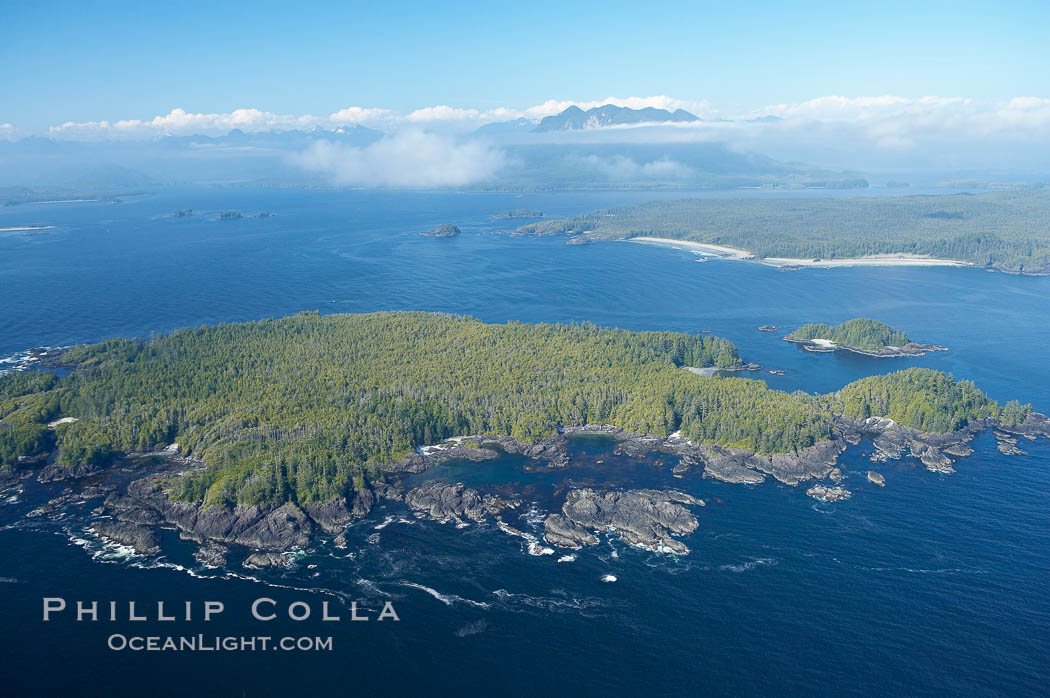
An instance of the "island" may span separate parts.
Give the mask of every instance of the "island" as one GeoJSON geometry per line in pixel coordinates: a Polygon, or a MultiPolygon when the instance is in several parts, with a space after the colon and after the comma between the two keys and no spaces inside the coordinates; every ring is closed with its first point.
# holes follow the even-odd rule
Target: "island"
{"type": "MultiPolygon", "coordinates": [[[[184,330],[144,340],[118,339],[63,350],[54,363],[65,371],[11,373],[0,378],[0,486],[11,487],[29,478],[54,493],[32,516],[79,516],[100,535],[149,554],[162,544],[157,527],[173,528],[200,545],[199,559],[217,562],[239,553],[247,566],[286,565],[288,551],[321,535],[338,537],[380,499],[399,503],[419,517],[462,523],[490,521],[510,536],[532,536],[505,523],[500,515],[521,507],[526,495],[508,488],[488,490],[453,482],[407,480],[449,460],[481,462],[514,453],[546,471],[570,467],[569,440],[597,436],[615,441],[624,455],[660,452],[676,459],[674,475],[757,485],[770,477],[832,504],[845,499],[837,457],[849,447],[870,442],[874,464],[910,456],[933,472],[951,473],[953,461],[972,452],[968,444],[980,431],[993,430],[1005,453],[1014,453],[1017,440],[1050,437],[1050,419],[1017,401],[999,405],[971,383],[940,372],[917,368],[858,380],[824,396],[773,390],[760,380],[696,375],[691,369],[743,366],[735,345],[723,338],[657,331],[637,332],[579,324],[488,324],[466,317],[416,312],[328,315],[307,312],[280,319],[184,330]]],[[[594,530],[613,529],[627,543],[659,552],[687,554],[681,539],[698,527],[693,510],[703,502],[681,491],[617,488],[612,480],[604,486],[571,486],[544,516],[544,543],[560,548],[595,544],[594,530]]],[[[539,555],[547,548],[537,539],[529,542],[539,555]]]]}
{"type": "Polygon", "coordinates": [[[239,219],[243,218],[242,214],[238,211],[232,210],[221,211],[216,217],[216,220],[223,221],[239,220],[239,219]]]}
{"type": "Polygon", "coordinates": [[[517,219],[521,218],[528,219],[543,218],[545,214],[542,211],[534,209],[511,209],[492,216],[495,219],[517,219]]]}
{"type": "Polygon", "coordinates": [[[177,218],[181,218],[192,217],[197,213],[193,209],[189,208],[185,208],[183,209],[179,209],[172,213],[172,217],[177,218]]]}
{"type": "Polygon", "coordinates": [[[1050,218],[1050,190],[1015,190],[972,195],[943,195],[791,199],[790,207],[781,199],[764,198],[686,199],[654,202],[628,207],[610,209],[561,220],[546,220],[522,225],[511,234],[519,236],[583,236],[591,240],[624,240],[681,246],[708,256],[763,263],[786,269],[849,266],[972,266],[1021,274],[1050,274],[1050,229],[1040,223],[1050,218]]]}
{"type": "Polygon", "coordinates": [[[784,337],[784,341],[798,344],[808,352],[828,353],[840,350],[877,358],[906,357],[924,356],[929,351],[947,351],[947,347],[914,342],[905,333],[876,320],[865,318],[853,318],[841,324],[833,326],[822,324],[806,324],[784,337]]]}
{"type": "Polygon", "coordinates": [[[441,224],[427,231],[420,232],[419,234],[425,236],[445,238],[452,237],[460,234],[461,232],[459,228],[455,225],[445,223],[447,224],[441,224]]]}

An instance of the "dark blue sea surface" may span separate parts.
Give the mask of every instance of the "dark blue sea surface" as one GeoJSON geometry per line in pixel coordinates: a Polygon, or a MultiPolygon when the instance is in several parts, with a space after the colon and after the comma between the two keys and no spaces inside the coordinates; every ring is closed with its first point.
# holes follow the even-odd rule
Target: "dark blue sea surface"
{"type": "MultiPolygon", "coordinates": [[[[526,505],[504,520],[527,535],[539,537],[542,511],[555,507],[569,485],[673,487],[704,499],[688,556],[668,556],[628,547],[613,536],[565,561],[489,524],[465,528],[414,519],[401,504],[385,503],[350,529],[345,550],[326,540],[299,555],[290,571],[225,573],[202,567],[172,532],[161,557],[140,557],[101,542],[74,517],[54,522],[31,516],[32,488],[0,505],[0,625],[4,630],[3,692],[15,695],[364,695],[687,694],[1046,695],[1050,669],[1050,442],[1020,442],[1027,455],[1004,456],[986,433],[950,475],[931,473],[911,458],[873,466],[867,442],[841,457],[851,499],[824,505],[783,484],[731,485],[701,478],[695,470],[675,479],[672,455],[617,456],[605,438],[573,439],[570,468],[530,473],[516,456],[479,464],[449,463],[416,477],[458,480],[480,488],[524,487],[526,505]],[[110,634],[333,636],[331,652],[115,652],[105,646],[110,634]],[[40,620],[43,596],[177,606],[193,600],[196,621],[73,622],[68,612],[47,624],[40,620]],[[311,620],[254,622],[247,609],[260,596],[312,604],[311,620]],[[222,600],[227,610],[209,624],[198,620],[203,600],[222,600]],[[346,619],[353,600],[374,619],[361,624],[346,619]],[[385,600],[393,602],[401,621],[375,620],[385,600]],[[340,623],[319,621],[323,600],[344,617],[340,623]],[[868,468],[885,473],[885,489],[866,482],[868,468]]],[[[33,347],[166,332],[182,327],[280,316],[310,308],[324,313],[408,309],[468,314],[486,321],[587,321],[632,329],[711,330],[736,342],[744,359],[786,374],[751,373],[779,389],[827,392],[863,376],[916,365],[950,371],[1000,400],[1018,399],[1050,412],[1050,279],[946,268],[856,268],[789,271],[734,261],[699,262],[691,252],[627,242],[566,246],[563,239],[518,239],[492,233],[522,223],[490,218],[502,210],[533,207],[556,217],[680,194],[612,192],[526,194],[210,189],[181,189],[115,203],[39,204],[0,209],[0,227],[54,225],[38,234],[0,233],[0,357],[33,347]],[[912,360],[806,353],[756,326],[838,321],[871,316],[948,350],[912,360]],[[439,223],[455,223],[464,234],[447,240],[417,235],[439,223]],[[241,210],[242,220],[215,221],[218,211],[241,210]],[[188,219],[170,216],[184,207],[200,211],[188,219]]]]}

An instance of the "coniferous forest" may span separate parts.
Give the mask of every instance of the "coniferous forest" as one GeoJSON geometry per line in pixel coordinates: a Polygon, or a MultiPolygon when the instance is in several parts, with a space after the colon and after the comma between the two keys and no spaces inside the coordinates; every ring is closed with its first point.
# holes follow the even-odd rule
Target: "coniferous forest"
{"type": "Polygon", "coordinates": [[[641,236],[655,236],[728,246],[746,250],[760,257],[831,259],[895,253],[923,254],[1013,271],[1046,272],[1050,267],[1050,192],[1035,190],[969,195],[783,199],[767,198],[682,199],[607,210],[563,220],[540,221],[516,229],[518,235],[581,235],[594,239],[626,239],[641,236]]]}
{"type": "Polygon", "coordinates": [[[831,437],[831,412],[859,417],[888,416],[905,425],[929,431],[950,431],[982,416],[1021,421],[1031,407],[1012,404],[1002,408],[969,383],[935,371],[916,369],[863,379],[825,397],[774,391],[754,379],[701,377],[682,369],[687,366],[733,366],[741,362],[735,346],[726,339],[666,332],[635,332],[584,325],[534,324],[486,324],[470,318],[426,313],[386,313],[324,316],[304,313],[282,319],[184,330],[146,340],[117,339],[67,350],[62,361],[75,369],[63,379],[44,372],[0,377],[0,454],[5,470],[17,468],[21,458],[57,448],[58,464],[102,466],[120,452],[148,450],[173,444],[209,464],[205,473],[181,479],[181,497],[221,504],[328,500],[381,475],[381,468],[416,448],[456,435],[509,435],[526,442],[554,434],[560,426],[609,423],[633,432],[666,435],[679,429],[690,440],[745,448],[764,454],[792,452],[831,437]],[[62,417],[78,420],[47,427],[62,417]]]}
{"type": "Polygon", "coordinates": [[[888,346],[901,347],[906,345],[911,341],[907,334],[878,321],[865,318],[854,318],[834,326],[818,323],[805,324],[789,334],[786,338],[804,340],[825,339],[841,345],[872,351],[876,351],[888,346]]]}

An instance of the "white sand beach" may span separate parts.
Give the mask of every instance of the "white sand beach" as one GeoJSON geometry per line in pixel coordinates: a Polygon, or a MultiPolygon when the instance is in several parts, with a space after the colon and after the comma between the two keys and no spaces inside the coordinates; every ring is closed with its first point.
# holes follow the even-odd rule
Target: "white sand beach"
{"type": "Polygon", "coordinates": [[[894,266],[954,266],[958,267],[973,266],[970,262],[935,258],[927,255],[903,253],[893,254],[878,254],[852,258],[816,259],[781,258],[777,257],[761,258],[746,250],[723,246],[689,241],[647,236],[640,236],[626,240],[630,242],[665,245],[730,259],[758,262],[777,267],[795,266],[804,267],[894,266]]]}

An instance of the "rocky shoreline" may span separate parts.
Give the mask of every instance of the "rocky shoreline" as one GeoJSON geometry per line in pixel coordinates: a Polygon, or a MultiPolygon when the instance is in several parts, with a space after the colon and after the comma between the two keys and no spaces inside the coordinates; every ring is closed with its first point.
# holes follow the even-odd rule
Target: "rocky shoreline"
{"type": "Polygon", "coordinates": [[[874,351],[831,342],[827,340],[813,340],[796,338],[789,335],[784,337],[783,341],[800,345],[806,351],[817,353],[832,353],[840,350],[875,358],[918,357],[925,356],[927,352],[948,351],[947,347],[914,342],[899,347],[893,346],[887,346],[874,351]]]}
{"type": "MultiPolygon", "coordinates": [[[[170,495],[170,480],[204,468],[205,464],[172,448],[154,452],[126,454],[108,469],[60,469],[44,464],[39,469],[22,472],[4,484],[14,486],[31,477],[39,487],[62,488],[62,494],[32,512],[30,516],[63,516],[70,507],[84,511],[92,533],[147,556],[162,549],[157,530],[167,528],[200,545],[196,558],[206,566],[223,567],[232,548],[245,551],[244,566],[258,568],[290,565],[289,551],[307,547],[319,536],[332,536],[337,545],[344,544],[346,526],[369,515],[378,500],[402,502],[416,517],[463,526],[493,521],[505,532],[528,539],[534,554],[550,554],[534,535],[510,527],[501,516],[523,510],[524,498],[505,492],[483,492],[458,482],[428,481],[405,490],[404,478],[450,460],[484,461],[515,453],[537,462],[525,469],[560,469],[569,465],[568,438],[577,435],[602,435],[616,439],[615,453],[635,457],[654,451],[678,457],[672,476],[681,478],[692,472],[724,482],[757,485],[769,477],[790,487],[813,481],[806,494],[826,503],[848,499],[850,492],[837,484],[844,477],[836,462],[846,447],[870,438],[874,464],[913,456],[931,472],[952,473],[954,460],[972,454],[969,444],[980,431],[992,429],[1002,454],[1020,454],[1020,439],[1050,438],[1050,418],[1033,412],[1019,425],[1005,425],[994,419],[976,421],[961,430],[945,434],[923,433],[878,416],[863,420],[835,415],[832,438],[791,454],[761,455],[747,450],[691,442],[677,433],[667,436],[632,433],[611,425],[572,426],[530,444],[506,436],[459,437],[420,450],[386,466],[386,478],[354,492],[350,497],[299,505],[222,507],[175,500],[170,495]],[[87,503],[98,503],[88,513],[87,503]]],[[[629,545],[660,552],[687,554],[689,549],[679,538],[695,531],[700,524],[690,508],[704,505],[702,501],[677,490],[598,488],[569,487],[560,510],[544,514],[542,537],[552,547],[575,548],[597,544],[600,532],[612,533],[629,545]]],[[[869,470],[866,479],[878,487],[886,484],[883,475],[869,470]]]]}

